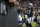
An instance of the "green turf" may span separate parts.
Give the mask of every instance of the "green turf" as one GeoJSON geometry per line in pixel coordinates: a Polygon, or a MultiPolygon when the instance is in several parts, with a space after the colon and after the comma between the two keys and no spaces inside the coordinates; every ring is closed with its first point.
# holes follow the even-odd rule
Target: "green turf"
{"type": "MultiPolygon", "coordinates": [[[[36,22],[32,22],[34,23],[31,23],[32,27],[36,27],[36,22]]],[[[23,27],[26,27],[26,23],[25,26],[23,27]]]]}
{"type": "Polygon", "coordinates": [[[22,27],[26,27],[26,23],[25,22],[22,26],[22,27]]]}
{"type": "Polygon", "coordinates": [[[34,23],[31,23],[32,27],[36,27],[36,22],[32,22],[34,23]]]}
{"type": "Polygon", "coordinates": [[[26,23],[25,26],[23,27],[26,27],[26,23]]]}

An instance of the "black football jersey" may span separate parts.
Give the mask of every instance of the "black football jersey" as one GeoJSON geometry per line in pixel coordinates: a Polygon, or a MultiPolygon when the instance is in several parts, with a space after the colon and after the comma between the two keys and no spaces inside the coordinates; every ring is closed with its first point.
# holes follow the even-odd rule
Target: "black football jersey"
{"type": "Polygon", "coordinates": [[[27,13],[28,17],[32,17],[32,11],[33,9],[32,8],[28,8],[27,13]]]}

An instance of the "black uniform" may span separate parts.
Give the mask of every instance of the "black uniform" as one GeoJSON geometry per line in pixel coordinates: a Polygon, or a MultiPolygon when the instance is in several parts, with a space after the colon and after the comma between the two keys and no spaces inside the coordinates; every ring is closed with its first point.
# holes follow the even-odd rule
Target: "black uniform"
{"type": "Polygon", "coordinates": [[[33,9],[32,8],[28,8],[27,13],[28,17],[32,17],[32,11],[33,9]]]}
{"type": "MultiPolygon", "coordinates": [[[[28,18],[32,17],[32,13],[33,9],[32,8],[28,8],[27,12],[28,18]]],[[[27,27],[31,27],[33,26],[29,23],[26,23],[27,27]]]]}

